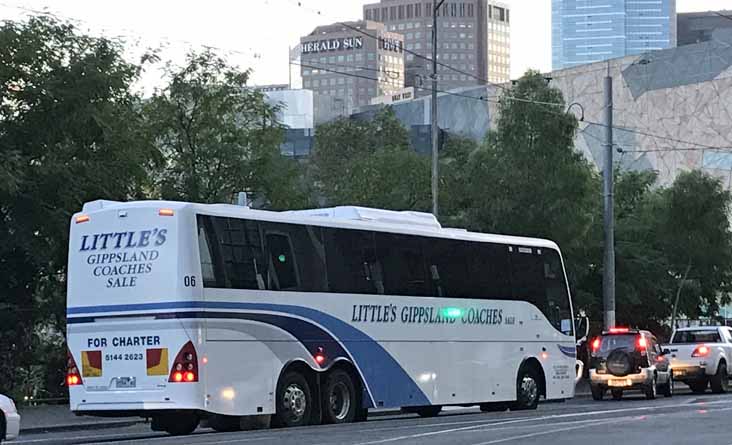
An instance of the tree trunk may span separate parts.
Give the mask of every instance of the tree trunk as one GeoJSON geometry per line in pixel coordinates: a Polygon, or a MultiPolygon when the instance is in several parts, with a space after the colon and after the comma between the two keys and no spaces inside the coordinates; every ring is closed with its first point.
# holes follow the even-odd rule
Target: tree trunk
{"type": "Polygon", "coordinates": [[[682,289],[690,271],[691,267],[691,259],[689,259],[684,275],[678,286],[675,301],[673,308],[671,323],[671,327],[672,331],[677,327],[675,325],[676,321],[676,317],[679,300],[682,289]]]}

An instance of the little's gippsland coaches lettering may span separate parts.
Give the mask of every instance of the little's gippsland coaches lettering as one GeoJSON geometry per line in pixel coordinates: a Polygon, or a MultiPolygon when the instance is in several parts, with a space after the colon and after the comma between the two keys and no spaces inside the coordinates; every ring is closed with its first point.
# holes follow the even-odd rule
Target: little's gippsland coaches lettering
{"type": "Polygon", "coordinates": [[[559,400],[573,397],[576,356],[572,304],[560,250],[552,241],[478,233],[443,228],[431,214],[350,207],[281,212],[254,210],[240,206],[157,201],[122,202],[96,201],[88,203],[71,220],[67,299],[68,383],[71,410],[82,415],[151,417],[153,429],[174,434],[190,434],[202,420],[217,431],[237,428],[243,418],[262,425],[297,426],[319,423],[343,423],[365,419],[371,408],[398,408],[427,417],[437,415],[444,406],[476,405],[487,411],[499,406],[533,410],[540,399],[559,400]]]}

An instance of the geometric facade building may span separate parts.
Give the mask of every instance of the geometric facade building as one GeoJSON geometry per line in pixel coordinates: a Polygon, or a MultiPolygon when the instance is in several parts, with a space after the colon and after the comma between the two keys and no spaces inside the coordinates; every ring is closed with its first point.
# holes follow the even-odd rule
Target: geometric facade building
{"type": "Polygon", "coordinates": [[[675,47],[677,40],[677,25],[675,0],[636,1],[630,0],[552,0],[552,68],[556,70],[609,59],[675,47]]]}
{"type": "Polygon", "coordinates": [[[732,11],[726,11],[706,12],[682,13],[678,14],[678,46],[699,43],[709,41],[713,39],[713,35],[716,29],[725,28],[732,28],[732,11]]]}

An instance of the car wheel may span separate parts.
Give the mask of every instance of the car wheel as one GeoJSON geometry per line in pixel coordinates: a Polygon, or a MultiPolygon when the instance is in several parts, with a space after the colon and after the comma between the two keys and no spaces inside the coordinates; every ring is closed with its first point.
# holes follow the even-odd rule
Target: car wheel
{"type": "Polygon", "coordinates": [[[654,376],[652,381],[651,384],[646,387],[645,392],[645,396],[647,400],[652,400],[656,398],[657,394],[657,377],[654,376]]]}
{"type": "Polygon", "coordinates": [[[724,363],[720,363],[717,369],[717,373],[710,378],[710,384],[712,392],[717,394],[726,393],[728,389],[728,381],[727,368],[724,363]]]}
{"type": "Polygon", "coordinates": [[[672,397],[674,392],[674,381],[672,373],[669,373],[667,383],[662,386],[661,392],[664,396],[665,397],[672,397]]]}
{"type": "Polygon", "coordinates": [[[284,427],[299,426],[304,426],[309,424],[314,403],[309,385],[306,379],[299,372],[289,372],[283,376],[278,386],[276,404],[275,425],[284,427]]]}
{"type": "Polygon", "coordinates": [[[323,394],[322,406],[324,423],[332,424],[349,423],[354,421],[358,410],[355,386],[351,377],[348,373],[342,370],[335,370],[326,377],[323,394]]]}
{"type": "Polygon", "coordinates": [[[591,392],[593,400],[599,401],[603,400],[605,392],[605,389],[604,389],[598,385],[591,385],[591,392]]]}
{"type": "Polygon", "coordinates": [[[442,409],[442,406],[436,405],[431,405],[433,406],[428,406],[417,408],[415,411],[419,416],[425,418],[429,418],[438,416],[442,409]]]}
{"type": "Polygon", "coordinates": [[[538,380],[533,370],[529,368],[525,368],[520,371],[517,381],[517,400],[510,405],[511,410],[532,410],[537,408],[539,399],[539,387],[538,380]]]}
{"type": "Polygon", "coordinates": [[[693,393],[698,394],[705,393],[708,382],[706,380],[702,380],[700,381],[691,381],[687,383],[693,393]]]}
{"type": "Polygon", "coordinates": [[[613,400],[619,401],[622,399],[623,395],[623,390],[619,389],[613,389],[612,388],[611,393],[613,400]]]}

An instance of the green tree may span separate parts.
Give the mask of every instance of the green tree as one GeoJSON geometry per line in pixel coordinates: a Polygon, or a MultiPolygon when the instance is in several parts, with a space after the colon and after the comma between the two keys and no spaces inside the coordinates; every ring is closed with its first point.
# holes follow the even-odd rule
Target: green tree
{"type": "Polygon", "coordinates": [[[379,112],[372,120],[340,119],[317,127],[311,166],[318,191],[329,205],[357,205],[399,210],[413,210],[428,211],[430,207],[430,158],[415,153],[410,146],[408,133],[398,120],[391,109],[387,107],[379,112]]]}
{"type": "MultiPolygon", "coordinates": [[[[490,131],[482,148],[471,157],[467,169],[472,182],[468,189],[470,204],[467,212],[470,227],[481,231],[548,238],[557,242],[563,251],[574,290],[588,272],[588,238],[600,215],[599,178],[588,161],[573,146],[578,123],[574,116],[565,112],[564,100],[561,91],[548,85],[540,73],[530,71],[500,99],[496,129],[490,131]]],[[[585,298],[597,298],[588,294],[583,294],[585,298]]]]}
{"type": "MultiPolygon", "coordinates": [[[[130,93],[130,86],[138,78],[140,66],[124,61],[122,43],[81,35],[74,27],[47,17],[35,17],[22,22],[7,21],[0,25],[0,278],[0,392],[29,386],[22,376],[41,376],[46,390],[59,392],[65,358],[62,335],[65,322],[65,276],[70,216],[86,201],[97,199],[127,199],[138,196],[148,183],[147,171],[156,158],[154,147],[146,141],[138,112],[139,98],[130,93]]],[[[40,384],[29,385],[38,390],[40,384]]]]}
{"type": "Polygon", "coordinates": [[[169,65],[167,71],[169,82],[165,88],[156,92],[144,109],[149,129],[166,161],[166,167],[159,176],[159,189],[163,198],[207,203],[230,202],[235,193],[242,191],[252,192],[266,207],[279,208],[303,207],[306,196],[298,189],[298,168],[294,161],[281,157],[279,147],[283,139],[283,128],[276,120],[277,107],[268,104],[262,93],[248,86],[251,71],[241,71],[229,65],[226,60],[209,51],[188,54],[186,65],[177,69],[169,65]]]}
{"type": "Polygon", "coordinates": [[[673,278],[675,294],[673,309],[689,316],[713,316],[717,314],[720,302],[725,304],[730,301],[728,292],[732,283],[732,233],[729,226],[730,207],[732,203],[732,195],[725,189],[720,181],[700,171],[692,171],[679,174],[672,186],[663,192],[664,205],[659,230],[670,266],[669,273],[673,278]]]}

